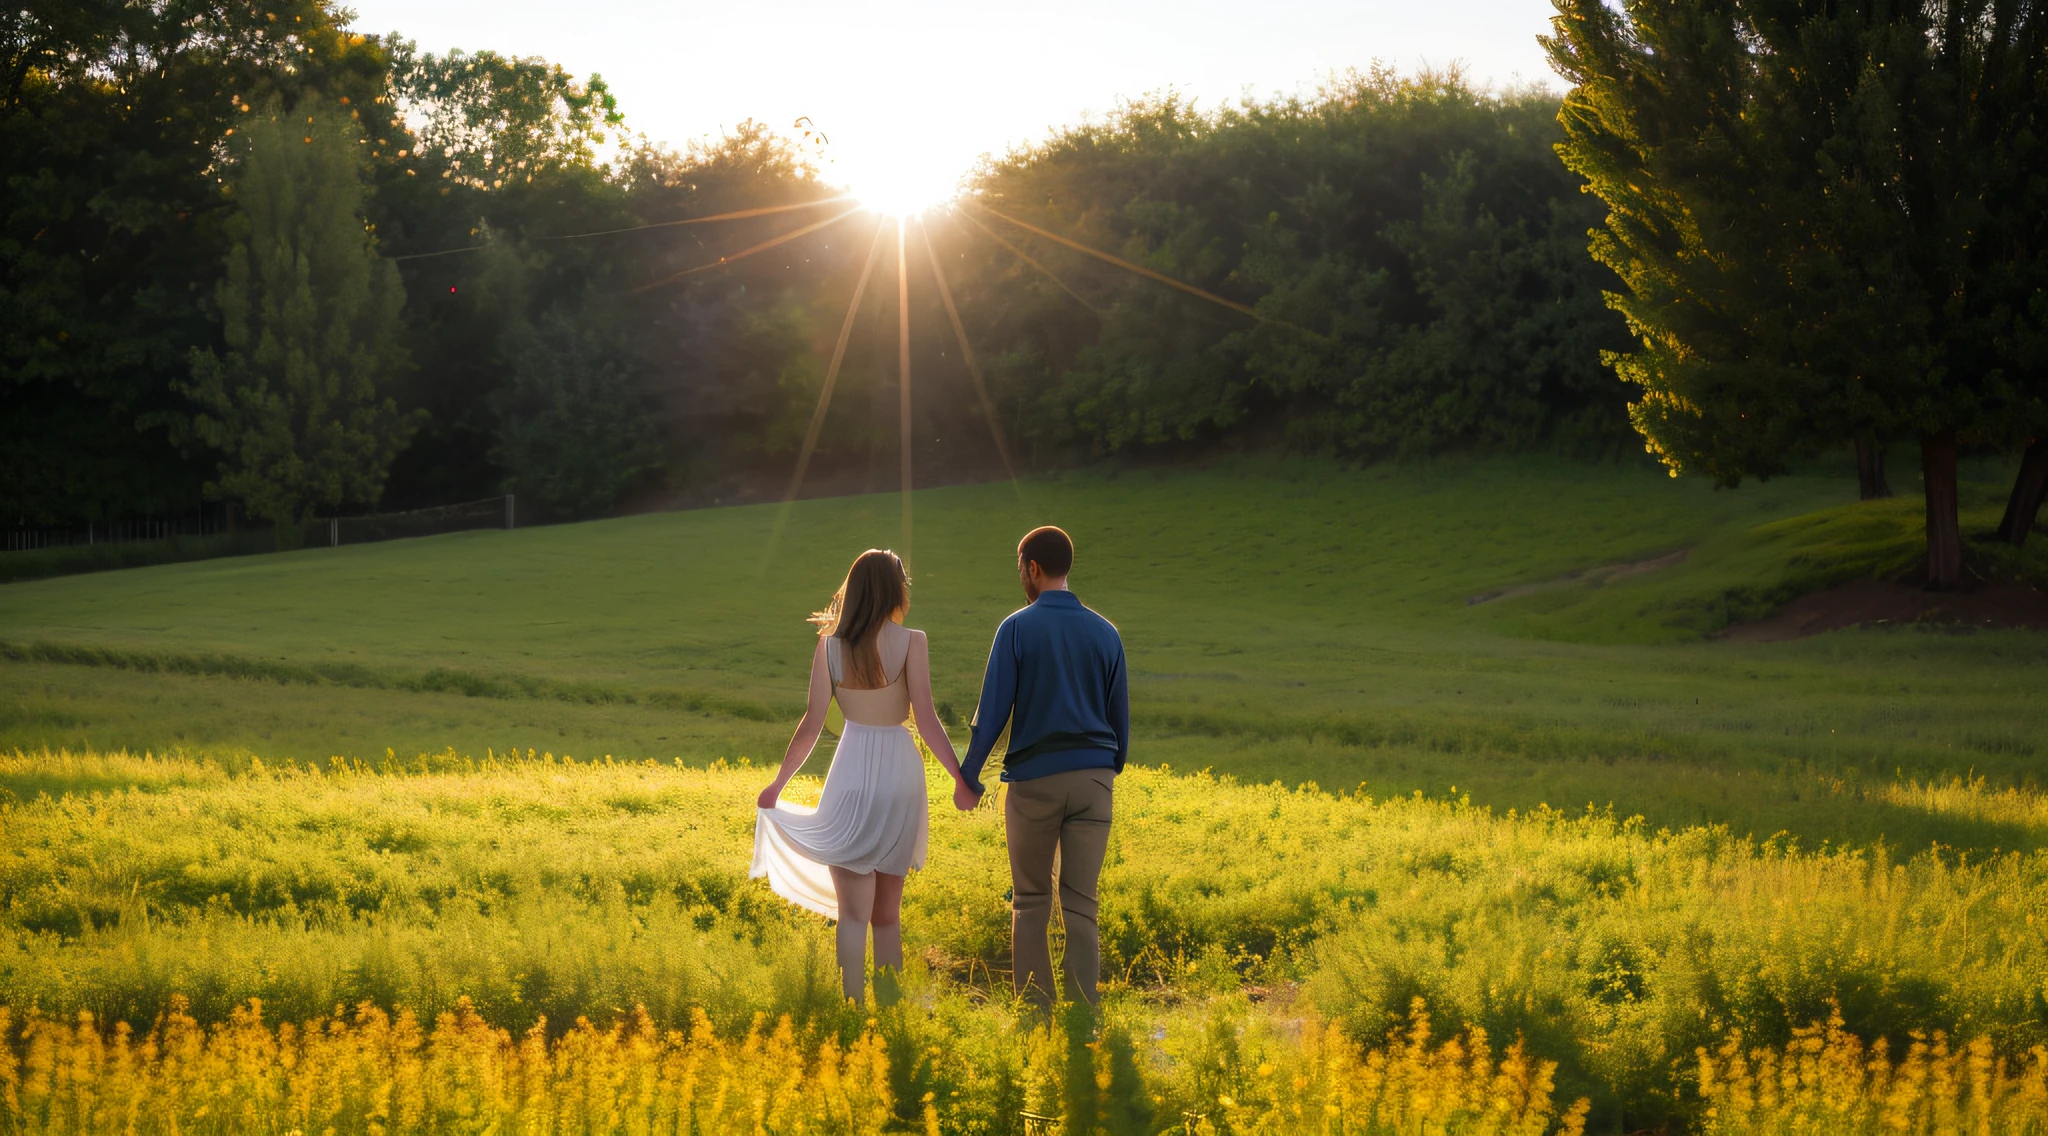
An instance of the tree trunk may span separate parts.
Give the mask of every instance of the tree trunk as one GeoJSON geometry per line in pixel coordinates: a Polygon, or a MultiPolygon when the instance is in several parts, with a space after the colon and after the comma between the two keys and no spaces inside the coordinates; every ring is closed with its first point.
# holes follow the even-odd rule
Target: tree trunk
{"type": "Polygon", "coordinates": [[[1926,515],[1927,567],[1927,589],[1932,590],[1953,590],[1962,584],[1962,549],[1958,510],[1956,439],[1953,431],[1923,436],[1921,442],[1926,515]]]}
{"type": "Polygon", "coordinates": [[[2016,547],[2022,547],[2037,518],[2044,496],[2048,494],[2048,436],[2034,439],[2027,448],[1997,534],[1998,538],[2016,547]]]}
{"type": "Polygon", "coordinates": [[[1855,445],[1861,500],[1889,498],[1894,495],[1885,476],[1885,452],[1883,446],[1870,437],[1859,436],[1855,441],[1855,445]]]}

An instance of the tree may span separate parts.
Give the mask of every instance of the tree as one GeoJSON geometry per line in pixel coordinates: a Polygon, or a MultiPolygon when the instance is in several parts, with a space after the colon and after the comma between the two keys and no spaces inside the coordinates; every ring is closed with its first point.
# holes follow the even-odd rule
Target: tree
{"type": "Polygon", "coordinates": [[[188,353],[217,335],[203,299],[215,291],[227,246],[218,168],[224,142],[248,103],[317,91],[373,127],[386,123],[383,52],[376,42],[344,31],[324,0],[187,0],[177,3],[133,3],[120,0],[25,0],[0,12],[0,288],[0,398],[11,430],[0,452],[0,515],[46,525],[182,509],[197,503],[215,455],[178,441],[175,426],[190,410],[173,386],[189,374],[188,353]]]}
{"type": "Polygon", "coordinates": [[[508,471],[507,489],[533,495],[556,514],[579,518],[602,515],[615,508],[625,490],[648,471],[658,468],[660,453],[620,331],[598,314],[598,305],[588,299],[575,307],[550,306],[536,323],[519,322],[510,329],[504,355],[509,361],[509,383],[492,397],[498,422],[493,461],[508,471]]]}
{"type": "MultiPolygon", "coordinates": [[[[602,160],[604,146],[623,139],[623,122],[616,101],[598,76],[582,80],[544,59],[475,52],[422,53],[412,41],[390,36],[390,99],[415,130],[408,138],[417,175],[380,184],[372,206],[381,242],[394,254],[443,254],[449,250],[632,227],[642,220],[629,206],[625,187],[602,160]]],[[[394,465],[388,494],[397,501],[422,505],[498,492],[505,474],[488,457],[497,440],[491,400],[508,379],[501,349],[529,311],[504,305],[507,293],[492,286],[490,255],[425,255],[400,265],[413,301],[407,311],[415,378],[393,392],[403,406],[427,410],[432,417],[394,465]]],[[[600,278],[608,291],[633,278],[634,243],[614,240],[554,242],[532,290],[578,294],[600,278]]]]}
{"type": "Polygon", "coordinates": [[[1204,112],[1172,93],[1124,106],[1102,123],[1073,128],[989,164],[976,177],[981,202],[1256,309],[1261,324],[1007,229],[1010,238],[1035,251],[1077,296],[1049,287],[978,233],[959,244],[992,260],[960,274],[968,310],[1002,313],[979,339],[1004,399],[1016,404],[1026,438],[1077,441],[1099,450],[1214,444],[1220,435],[1284,435],[1292,444],[1365,456],[1553,447],[1609,455],[1628,438],[1621,387],[1599,361],[1599,348],[1627,344],[1626,329],[1600,299],[1611,275],[1583,255],[1581,233],[1598,215],[1550,148],[1558,136],[1555,98],[1541,91],[1477,89],[1454,71],[1403,76],[1379,69],[1343,77],[1312,98],[1253,101],[1204,112]]]}
{"type": "MultiPolygon", "coordinates": [[[[2040,421],[2039,371],[2024,370],[2025,325],[2040,287],[2036,132],[2045,18],[2028,7],[1967,0],[1938,7],[1863,0],[1814,7],[1745,0],[1633,1],[1618,11],[1597,0],[1562,0],[1548,45],[1557,68],[1576,85],[1564,102],[1562,156],[1610,209],[1591,251],[1623,279],[1626,291],[1609,298],[1642,341],[1638,350],[1608,357],[1620,375],[1643,388],[1630,416],[1671,471],[1699,470],[1725,483],[1782,472],[1792,457],[1850,439],[1870,446],[1900,435],[1920,441],[1927,514],[1929,587],[1955,587],[1963,577],[1955,466],[1958,445],[2021,443],[2040,421]]],[[[1881,471],[1865,467],[1867,488],[1881,484],[1881,471]]]]}
{"type": "Polygon", "coordinates": [[[420,416],[403,414],[384,391],[408,363],[400,337],[404,296],[394,265],[380,257],[364,220],[363,135],[348,116],[303,106],[288,114],[273,106],[243,119],[240,164],[230,190],[236,209],[227,224],[232,244],[217,295],[225,351],[194,349],[186,392],[201,410],[193,418],[194,432],[225,454],[210,490],[242,499],[251,515],[281,523],[302,522],[317,509],[377,502],[389,465],[419,424],[420,416]]]}
{"type": "Polygon", "coordinates": [[[2036,438],[2031,441],[2023,455],[2022,464],[1996,534],[1998,538],[2017,547],[2023,546],[2028,535],[2035,526],[2044,497],[2048,497],[2048,439],[2036,438]]]}
{"type": "Polygon", "coordinates": [[[529,183],[546,167],[595,166],[597,150],[609,140],[624,141],[623,117],[604,79],[594,74],[582,84],[560,66],[535,57],[505,57],[491,51],[419,54],[416,43],[391,36],[391,84],[401,107],[415,119],[418,145],[444,162],[444,178],[477,188],[498,188],[513,182],[529,183]]]}

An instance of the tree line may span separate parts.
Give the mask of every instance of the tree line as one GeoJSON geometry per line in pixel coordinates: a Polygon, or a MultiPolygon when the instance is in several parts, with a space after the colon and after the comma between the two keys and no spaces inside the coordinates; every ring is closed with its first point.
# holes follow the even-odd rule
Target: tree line
{"type": "MultiPolygon", "coordinates": [[[[758,123],[676,150],[631,135],[608,87],[542,60],[421,51],[401,38],[360,35],[327,3],[89,1],[13,11],[1,138],[9,158],[0,277],[11,316],[0,336],[9,417],[3,510],[19,523],[60,523],[175,510],[209,497],[272,520],[451,500],[514,489],[560,517],[603,514],[634,493],[743,491],[747,477],[787,467],[822,383],[823,362],[876,222],[863,216],[716,271],[643,287],[809,221],[792,213],[695,228],[670,222],[832,197],[805,142],[758,123]]],[[[1492,95],[1451,76],[1373,73],[1338,82],[1316,96],[1203,111],[1168,94],[989,161],[969,179],[969,196],[1272,314],[1258,321],[1105,267],[963,208],[923,222],[990,373],[1003,426],[1033,462],[1267,442],[1371,456],[1474,447],[1610,449],[1626,438],[1620,387],[1601,372],[1598,350],[1624,342],[1599,297],[1605,272],[1578,249],[1593,213],[1554,157],[1556,100],[1537,91],[1492,95]]],[[[822,474],[860,484],[894,465],[893,288],[872,289],[819,450],[822,474]]],[[[927,283],[919,281],[917,441],[939,477],[985,461],[987,428],[927,283]]]]}
{"type": "Polygon", "coordinates": [[[2,15],[8,59],[0,135],[7,175],[0,189],[0,371],[9,428],[0,462],[0,511],[17,524],[58,524],[183,511],[203,499],[233,501],[245,516],[278,521],[519,491],[558,517],[601,514],[704,437],[734,438],[733,420],[779,418],[773,383],[806,340],[773,318],[778,287],[748,295],[746,273],[634,298],[621,293],[703,255],[690,239],[552,241],[551,237],[828,195],[798,146],[754,124],[679,152],[632,136],[602,79],[580,82],[550,62],[480,53],[424,54],[402,38],[361,35],[325,0],[89,1],[27,4],[2,15]],[[688,395],[715,386],[723,401],[709,408],[688,395]]]}
{"type": "Polygon", "coordinates": [[[1126,106],[1100,124],[1072,128],[979,170],[965,214],[1027,247],[1052,273],[1041,273],[978,232],[988,265],[971,309],[988,314],[982,331],[1020,431],[1045,443],[1114,451],[1156,446],[1201,447],[1256,438],[1370,459],[1463,449],[1512,450],[1546,447],[1604,455],[1627,443],[1624,390],[1601,365],[1600,351],[1626,345],[1625,330],[1601,299],[1613,278],[1584,254],[1585,232],[1599,214],[1555,156],[1557,99],[1541,91],[1481,92],[1454,73],[1402,76],[1380,69],[1336,80],[1313,97],[1257,102],[1205,112],[1171,95],[1126,106]],[[1009,216],[1073,238],[1250,307],[1251,318],[1060,248],[1004,222],[1009,216]]]}
{"type": "MultiPolygon", "coordinates": [[[[1693,0],[1680,5],[1561,0],[1550,52],[1572,91],[1478,89],[1456,73],[1353,72],[1309,95],[1203,108],[1169,91],[982,162],[954,205],[915,222],[913,240],[944,273],[994,396],[996,425],[1032,465],[1279,446],[1368,460],[1456,451],[1652,452],[1672,468],[1735,483],[1828,450],[1858,448],[1868,496],[1883,492],[1886,447],[1918,446],[1929,500],[1932,581],[1961,578],[1953,463],[1959,450],[2026,451],[2002,536],[2023,541],[2048,477],[2040,361],[2048,303],[2041,298],[2040,22],[2031,9],[1969,0],[1938,9],[1693,0]],[[1173,288],[1076,249],[1105,252],[1182,286],[1173,288]]],[[[788,468],[824,382],[824,365],[880,220],[861,213],[743,260],[719,261],[840,210],[808,140],[757,122],[677,150],[633,135],[610,89],[544,60],[449,52],[353,31],[325,0],[87,0],[9,10],[0,221],[0,378],[9,410],[0,509],[21,523],[59,523],[178,510],[207,497],[277,521],[514,492],[557,517],[602,515],[630,501],[737,496],[788,468]]],[[[869,289],[818,450],[818,477],[849,488],[887,488],[897,449],[894,287],[869,289]]],[[[937,478],[988,471],[988,423],[924,265],[911,256],[918,465],[937,478]]]]}

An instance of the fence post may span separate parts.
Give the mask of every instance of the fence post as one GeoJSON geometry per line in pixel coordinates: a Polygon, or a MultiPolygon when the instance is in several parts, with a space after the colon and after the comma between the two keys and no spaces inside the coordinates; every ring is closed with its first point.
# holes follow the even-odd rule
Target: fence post
{"type": "Polygon", "coordinates": [[[515,495],[508,493],[505,498],[505,528],[510,531],[516,527],[516,514],[515,495]]]}
{"type": "Polygon", "coordinates": [[[338,547],[338,517],[330,518],[330,547],[338,547]]]}

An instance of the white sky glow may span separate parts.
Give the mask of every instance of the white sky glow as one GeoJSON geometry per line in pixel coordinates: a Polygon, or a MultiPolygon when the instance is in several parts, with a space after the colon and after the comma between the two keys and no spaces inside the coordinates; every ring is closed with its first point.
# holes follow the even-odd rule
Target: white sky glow
{"type": "Polygon", "coordinates": [[[397,31],[431,52],[457,47],[545,57],[580,77],[601,73],[617,94],[631,130],[678,147],[753,117],[786,134],[804,116],[826,135],[826,177],[889,210],[908,210],[943,199],[979,156],[1040,139],[1055,127],[1101,116],[1121,101],[1172,87],[1210,107],[1242,96],[1308,93],[1332,73],[1381,61],[1405,71],[1460,62],[1477,82],[1557,84],[1535,40],[1554,11],[1545,0],[1191,0],[1049,0],[1021,5],[903,0],[831,3],[779,0],[717,3],[628,0],[568,5],[553,0],[356,0],[357,31],[397,31]]]}

